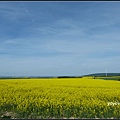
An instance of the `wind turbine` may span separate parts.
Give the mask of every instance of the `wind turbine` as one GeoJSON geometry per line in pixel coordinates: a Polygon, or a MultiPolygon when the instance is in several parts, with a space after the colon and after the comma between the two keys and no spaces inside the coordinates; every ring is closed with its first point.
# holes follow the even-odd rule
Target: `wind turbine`
{"type": "Polygon", "coordinates": [[[107,76],[107,67],[106,69],[106,78],[107,76]]]}

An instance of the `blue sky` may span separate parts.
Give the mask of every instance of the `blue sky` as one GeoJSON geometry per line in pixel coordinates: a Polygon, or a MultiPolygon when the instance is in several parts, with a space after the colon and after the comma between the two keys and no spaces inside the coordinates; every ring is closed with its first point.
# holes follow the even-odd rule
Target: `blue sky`
{"type": "Polygon", "coordinates": [[[74,75],[83,75],[93,73],[105,72],[106,68],[108,69],[108,72],[120,72],[120,2],[24,2],[0,2],[0,76],[45,76],[74,75]]]}

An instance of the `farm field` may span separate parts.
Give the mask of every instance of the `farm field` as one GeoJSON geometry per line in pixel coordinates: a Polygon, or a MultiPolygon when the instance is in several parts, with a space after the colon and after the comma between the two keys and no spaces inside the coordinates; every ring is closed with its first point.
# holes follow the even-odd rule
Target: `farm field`
{"type": "Polygon", "coordinates": [[[120,81],[95,79],[84,77],[82,78],[65,78],[57,79],[59,78],[39,79],[8,79],[0,80],[0,117],[2,118],[6,117],[15,118],[33,118],[37,119],[44,118],[120,118],[120,81]]]}

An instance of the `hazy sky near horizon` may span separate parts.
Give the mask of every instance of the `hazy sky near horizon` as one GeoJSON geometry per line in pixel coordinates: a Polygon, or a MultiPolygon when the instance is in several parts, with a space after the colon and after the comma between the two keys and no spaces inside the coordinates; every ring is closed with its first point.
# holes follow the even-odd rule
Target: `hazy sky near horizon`
{"type": "Polygon", "coordinates": [[[106,68],[108,69],[108,72],[120,72],[120,2],[26,2],[20,1],[22,2],[0,2],[0,76],[10,76],[8,75],[17,76],[44,76],[73,75],[81,75],[93,73],[105,72],[106,68]]]}

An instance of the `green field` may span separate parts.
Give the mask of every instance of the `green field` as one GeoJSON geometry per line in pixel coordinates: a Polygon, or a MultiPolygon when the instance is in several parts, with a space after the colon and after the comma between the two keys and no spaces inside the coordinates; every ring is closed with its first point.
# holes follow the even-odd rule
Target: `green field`
{"type": "Polygon", "coordinates": [[[37,119],[44,118],[120,118],[120,81],[110,80],[93,79],[89,77],[84,77],[82,78],[65,78],[57,79],[59,78],[39,79],[8,79],[0,80],[0,117],[2,118],[6,117],[15,118],[33,118],[37,119]],[[110,103],[111,101],[111,104],[107,104],[110,103]]]}

